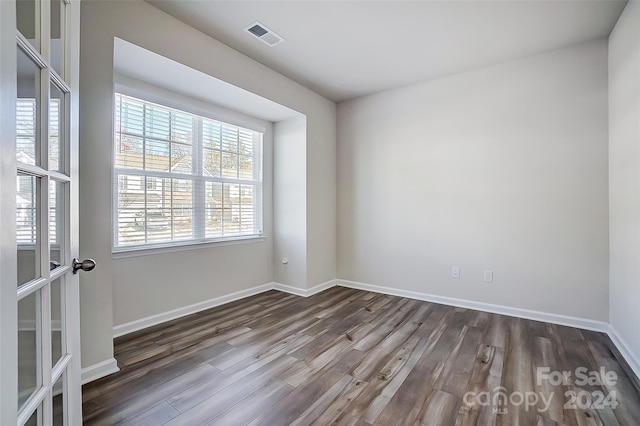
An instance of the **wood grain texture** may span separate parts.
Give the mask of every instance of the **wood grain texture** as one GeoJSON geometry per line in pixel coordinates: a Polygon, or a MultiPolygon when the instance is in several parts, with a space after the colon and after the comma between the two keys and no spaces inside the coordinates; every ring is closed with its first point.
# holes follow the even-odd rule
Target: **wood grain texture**
{"type": "Polygon", "coordinates": [[[115,352],[121,371],[83,387],[84,422],[88,425],[369,425],[631,425],[640,425],[640,396],[637,377],[633,376],[607,336],[600,333],[340,287],[336,287],[307,298],[271,291],[221,306],[115,339],[115,352]],[[566,406],[566,393],[616,395],[617,406],[594,407],[581,401],[575,409],[566,406]],[[580,383],[574,371],[580,367],[592,372],[602,368],[617,375],[615,383],[580,383]],[[537,370],[569,371],[573,375],[561,383],[539,380],[537,370]],[[516,391],[532,400],[529,406],[511,398],[516,391]]]}

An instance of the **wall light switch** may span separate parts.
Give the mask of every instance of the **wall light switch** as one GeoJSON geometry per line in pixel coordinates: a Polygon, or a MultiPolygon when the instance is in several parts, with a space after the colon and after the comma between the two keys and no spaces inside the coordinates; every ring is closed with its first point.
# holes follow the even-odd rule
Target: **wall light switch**
{"type": "Polygon", "coordinates": [[[491,271],[484,271],[484,282],[489,283],[493,283],[493,272],[491,271]]]}

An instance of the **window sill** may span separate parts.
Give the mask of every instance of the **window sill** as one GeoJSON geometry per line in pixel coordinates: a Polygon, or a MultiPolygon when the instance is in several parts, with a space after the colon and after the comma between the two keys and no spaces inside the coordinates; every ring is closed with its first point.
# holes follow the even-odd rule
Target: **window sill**
{"type": "Polygon", "coordinates": [[[263,242],[267,237],[263,235],[257,236],[239,237],[225,240],[207,241],[196,241],[176,242],[160,245],[156,245],[149,247],[113,248],[112,251],[112,259],[116,260],[119,259],[160,254],[165,253],[178,252],[233,245],[263,242]]]}

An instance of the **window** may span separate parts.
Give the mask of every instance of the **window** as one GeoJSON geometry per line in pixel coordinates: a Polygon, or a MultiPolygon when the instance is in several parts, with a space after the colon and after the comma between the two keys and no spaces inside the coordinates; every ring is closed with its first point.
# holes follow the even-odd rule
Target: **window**
{"type": "Polygon", "coordinates": [[[114,180],[114,249],[160,246],[179,241],[192,242],[223,240],[262,235],[262,133],[185,112],[118,93],[115,96],[115,129],[114,141],[115,157],[114,180]]]}

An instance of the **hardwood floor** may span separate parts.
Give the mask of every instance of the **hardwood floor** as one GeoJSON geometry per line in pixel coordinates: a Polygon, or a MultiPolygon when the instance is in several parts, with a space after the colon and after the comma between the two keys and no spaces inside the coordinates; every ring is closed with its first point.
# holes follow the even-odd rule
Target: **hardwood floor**
{"type": "Polygon", "coordinates": [[[640,393],[637,381],[615,357],[609,337],[600,333],[340,287],[336,287],[308,298],[272,291],[215,308],[116,339],[115,354],[122,371],[84,386],[83,391],[85,425],[317,425],[338,424],[361,425],[633,425],[640,425],[640,393]],[[583,373],[603,369],[608,373],[608,381],[582,383],[583,373]],[[563,383],[558,375],[566,371],[572,375],[563,383]],[[576,409],[570,407],[571,391],[576,395],[576,409]],[[594,395],[592,407],[585,392],[594,395]]]}

